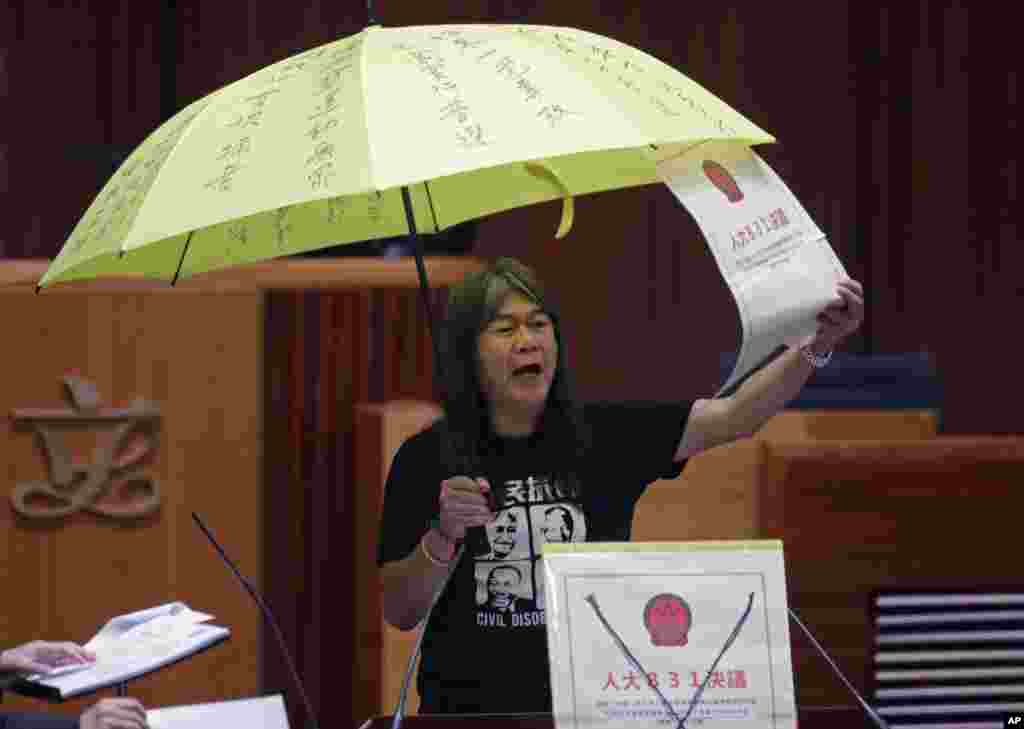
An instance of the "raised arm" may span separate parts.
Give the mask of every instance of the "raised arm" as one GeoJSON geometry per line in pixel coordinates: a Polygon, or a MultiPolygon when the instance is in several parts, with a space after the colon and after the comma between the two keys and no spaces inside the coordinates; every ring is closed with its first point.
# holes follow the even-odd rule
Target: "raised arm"
{"type": "Polygon", "coordinates": [[[700,452],[753,434],[797,396],[815,369],[810,355],[823,356],[831,352],[841,341],[859,328],[864,316],[863,288],[858,282],[847,279],[839,282],[836,299],[818,315],[818,332],[800,347],[790,349],[752,376],[730,397],[698,400],[695,404],[675,456],[677,462],[700,452]]]}

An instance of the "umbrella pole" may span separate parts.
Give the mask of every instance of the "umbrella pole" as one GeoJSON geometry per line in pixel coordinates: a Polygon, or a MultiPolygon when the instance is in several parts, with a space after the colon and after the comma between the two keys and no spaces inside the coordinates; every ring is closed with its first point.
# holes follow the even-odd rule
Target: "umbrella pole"
{"type": "Polygon", "coordinates": [[[407,186],[402,186],[402,196],[410,234],[413,240],[414,253],[419,281],[419,287],[431,334],[432,348],[434,360],[434,378],[435,384],[443,382],[439,340],[436,320],[434,316],[430,296],[430,290],[423,258],[423,245],[422,238],[418,233],[413,212],[411,197],[407,186]]]}

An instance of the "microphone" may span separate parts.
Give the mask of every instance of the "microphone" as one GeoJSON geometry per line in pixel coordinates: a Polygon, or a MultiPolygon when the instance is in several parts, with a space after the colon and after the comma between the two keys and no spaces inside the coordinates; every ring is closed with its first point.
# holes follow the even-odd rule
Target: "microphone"
{"type": "Polygon", "coordinates": [[[466,546],[463,540],[451,561],[451,566],[432,598],[427,611],[421,622],[416,642],[405,672],[402,686],[392,721],[392,729],[400,729],[403,720],[408,691],[415,666],[420,653],[427,626],[435,608],[452,577],[465,551],[466,546]]]}
{"type": "Polygon", "coordinates": [[[307,714],[307,729],[319,729],[318,721],[311,702],[306,692],[278,624],[269,608],[258,593],[240,572],[196,512],[192,512],[193,519],[206,536],[222,559],[259,607],[267,623],[271,626],[282,654],[296,686],[300,694],[301,700],[307,714]]]}
{"type": "Polygon", "coordinates": [[[880,729],[889,729],[887,722],[874,710],[845,676],[838,666],[792,609],[787,607],[790,616],[807,637],[815,648],[830,666],[835,673],[859,703],[873,723],[880,729]]]}

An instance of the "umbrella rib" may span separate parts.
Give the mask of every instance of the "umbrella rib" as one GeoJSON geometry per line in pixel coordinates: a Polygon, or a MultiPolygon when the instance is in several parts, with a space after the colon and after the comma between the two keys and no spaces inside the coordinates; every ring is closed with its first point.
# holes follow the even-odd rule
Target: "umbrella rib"
{"type": "Polygon", "coordinates": [[[434,225],[434,232],[440,232],[440,230],[432,197],[430,190],[428,181],[424,180],[424,185],[434,225]]]}
{"type": "Polygon", "coordinates": [[[175,285],[178,278],[193,235],[195,231],[190,231],[175,273],[171,283],[171,287],[175,285]]]}

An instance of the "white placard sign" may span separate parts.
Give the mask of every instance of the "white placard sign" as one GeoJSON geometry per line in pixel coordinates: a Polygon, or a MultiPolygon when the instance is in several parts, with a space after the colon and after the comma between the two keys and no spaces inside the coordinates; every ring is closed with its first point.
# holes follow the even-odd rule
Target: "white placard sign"
{"type": "Polygon", "coordinates": [[[780,540],[670,543],[545,544],[543,560],[555,729],[646,728],[721,726],[733,729],[795,729],[796,715],[782,545],[780,540]]]}

